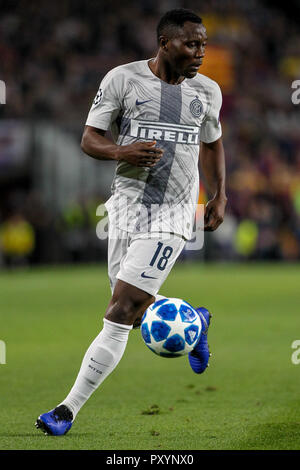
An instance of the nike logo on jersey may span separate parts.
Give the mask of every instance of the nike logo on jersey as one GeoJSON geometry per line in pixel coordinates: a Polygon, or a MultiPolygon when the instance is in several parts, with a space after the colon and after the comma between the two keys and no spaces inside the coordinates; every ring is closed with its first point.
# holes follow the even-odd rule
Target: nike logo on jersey
{"type": "Polygon", "coordinates": [[[158,279],[155,277],[149,276],[145,274],[145,273],[144,271],[141,275],[141,277],[145,278],[158,279]]]}
{"type": "Polygon", "coordinates": [[[150,101],[152,101],[152,99],[150,99],[143,101],[139,101],[137,98],[136,102],[136,106],[137,106],[141,105],[150,101]]]}

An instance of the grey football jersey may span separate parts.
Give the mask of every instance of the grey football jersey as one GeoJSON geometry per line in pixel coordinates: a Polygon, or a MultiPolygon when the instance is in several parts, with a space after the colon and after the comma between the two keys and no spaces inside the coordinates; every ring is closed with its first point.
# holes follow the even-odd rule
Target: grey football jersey
{"type": "Polygon", "coordinates": [[[187,239],[191,239],[199,188],[198,162],[200,141],[208,143],[217,140],[222,133],[219,117],[222,100],[220,88],[216,82],[199,73],[193,79],[185,79],[180,85],[171,85],[161,80],[152,73],[147,59],[119,66],[111,70],[102,81],[85,124],[104,130],[111,130],[113,138],[118,145],[125,145],[138,141],[157,141],[156,145],[164,150],[164,155],[154,168],[136,167],[124,161],[118,161],[112,187],[112,195],[106,204],[110,219],[120,228],[126,231],[159,231],[175,233],[187,239]],[[149,212],[154,208],[155,217],[149,222],[149,212]],[[146,213],[148,217],[141,217],[146,213]]]}

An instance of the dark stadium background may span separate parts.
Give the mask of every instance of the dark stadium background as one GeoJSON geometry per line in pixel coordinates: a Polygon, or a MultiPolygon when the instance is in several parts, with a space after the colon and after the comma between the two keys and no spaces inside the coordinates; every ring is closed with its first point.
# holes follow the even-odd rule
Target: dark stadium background
{"type": "MultiPolygon", "coordinates": [[[[299,450],[300,436],[300,348],[299,297],[300,221],[300,105],[292,104],[293,82],[300,79],[300,1],[295,0],[278,4],[261,0],[87,0],[0,0],[0,80],[5,82],[7,91],[6,103],[0,106],[0,450],[96,450],[99,460],[99,450],[149,450],[153,451],[188,450],[299,450]],[[93,395],[78,416],[70,433],[62,439],[46,437],[33,427],[38,415],[53,408],[67,395],[77,375],[85,351],[102,327],[102,320],[111,296],[106,261],[106,242],[96,237],[97,206],[108,198],[115,164],[93,160],[81,152],[80,142],[85,120],[101,79],[113,66],[154,56],[156,49],[155,26],[165,11],[176,7],[189,7],[201,15],[209,36],[206,58],[200,71],[219,82],[223,93],[222,123],[226,154],[228,206],[225,221],[216,232],[205,234],[204,250],[184,252],[163,286],[162,295],[182,297],[194,306],[206,306],[213,314],[208,339],[212,354],[207,371],[199,376],[193,373],[185,357],[170,360],[154,355],[144,344],[139,329],[132,331],[124,356],[118,367],[93,395]]],[[[206,197],[203,185],[200,192],[203,203],[206,197]]]]}
{"type": "MultiPolygon", "coordinates": [[[[300,79],[300,39],[297,2],[290,2],[282,7],[271,7],[272,3],[255,0],[239,1],[182,1],[178,0],[106,1],[89,0],[33,1],[0,1],[0,78],[7,86],[6,105],[0,105],[0,265],[5,268],[10,266],[101,261],[106,259],[106,242],[97,239],[95,229],[98,219],[95,208],[109,197],[114,163],[93,160],[82,153],[79,145],[83,128],[92,100],[105,73],[119,64],[152,57],[156,50],[155,27],[161,15],[170,8],[187,7],[199,13],[208,30],[209,42],[202,72],[215,79],[221,85],[223,96],[222,121],[226,154],[228,207],[224,223],[216,233],[206,235],[204,251],[183,253],[182,258],[193,256],[200,259],[213,260],[252,260],[297,261],[300,257],[300,133],[299,107],[291,102],[293,80],[300,79]]],[[[205,201],[203,186],[200,193],[205,201]]]]}

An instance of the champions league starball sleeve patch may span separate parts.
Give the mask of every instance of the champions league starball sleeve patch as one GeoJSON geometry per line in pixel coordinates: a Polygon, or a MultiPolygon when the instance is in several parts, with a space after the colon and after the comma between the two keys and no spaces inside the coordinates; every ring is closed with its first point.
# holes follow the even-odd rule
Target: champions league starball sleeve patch
{"type": "Polygon", "coordinates": [[[103,92],[101,88],[100,87],[94,99],[93,103],[96,107],[101,101],[103,96],[103,92]]]}

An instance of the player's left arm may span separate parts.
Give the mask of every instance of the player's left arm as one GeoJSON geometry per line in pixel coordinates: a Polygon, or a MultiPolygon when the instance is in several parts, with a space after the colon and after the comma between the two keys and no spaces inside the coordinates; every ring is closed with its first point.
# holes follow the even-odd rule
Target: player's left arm
{"type": "Polygon", "coordinates": [[[201,142],[199,155],[202,172],[206,182],[206,189],[208,190],[210,198],[206,205],[204,215],[204,231],[215,231],[224,220],[225,210],[227,200],[225,188],[225,156],[222,138],[221,136],[218,140],[208,143],[201,142]]]}

